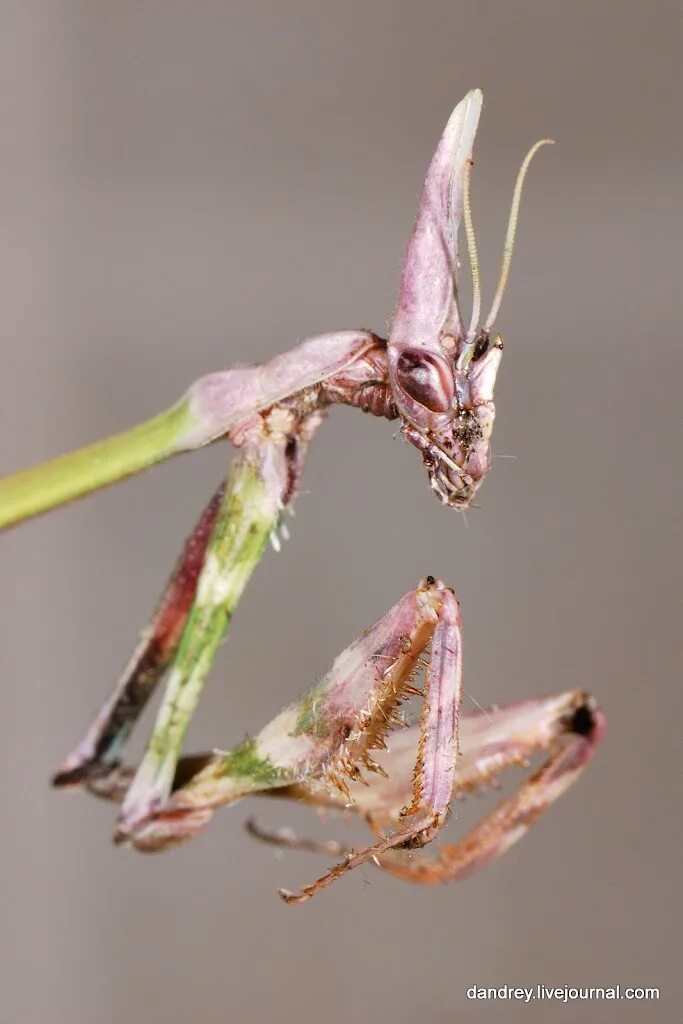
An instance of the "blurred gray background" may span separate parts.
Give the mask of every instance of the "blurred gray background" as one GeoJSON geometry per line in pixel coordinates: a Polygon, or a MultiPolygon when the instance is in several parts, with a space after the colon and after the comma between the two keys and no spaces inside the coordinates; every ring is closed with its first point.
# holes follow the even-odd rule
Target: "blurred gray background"
{"type": "MultiPolygon", "coordinates": [[[[309,882],[327,863],[254,845],[241,830],[250,809],[268,822],[326,834],[302,808],[243,804],[223,813],[197,842],[157,859],[111,848],[112,807],[49,789],[48,779],[116,678],[188,528],[225,468],[226,450],[200,452],[11,532],[0,540],[3,806],[0,1003],[3,1024],[239,1022],[453,1021],[680,1020],[680,682],[677,428],[681,373],[680,257],[675,221],[680,205],[680,8],[675,2],[384,2],[13,3],[0,5],[0,177],[1,469],[9,471],[127,426],[168,405],[196,376],[239,360],[262,360],[321,330],[364,325],[385,330],[426,164],[451,109],[468,88],[481,84],[487,101],[476,148],[474,200],[486,299],[492,295],[514,174],[530,142],[550,133],[560,144],[540,155],[530,174],[509,290],[498,325],[507,339],[497,401],[497,460],[468,523],[433,500],[416,452],[392,437],[392,425],[335,409],[313,447],[290,543],[258,568],[193,723],[188,747],[228,746],[257,728],[322,671],[336,653],[428,571],[454,584],[464,609],[467,692],[482,705],[582,685],[596,693],[610,721],[603,749],[579,783],[511,853],[477,878],[449,888],[410,887],[371,870],[357,872],[301,909],[284,908],[275,887],[309,882]],[[659,1004],[474,1004],[465,997],[469,985],[660,985],[659,1004]]],[[[461,810],[462,825],[488,802],[461,810]]]]}

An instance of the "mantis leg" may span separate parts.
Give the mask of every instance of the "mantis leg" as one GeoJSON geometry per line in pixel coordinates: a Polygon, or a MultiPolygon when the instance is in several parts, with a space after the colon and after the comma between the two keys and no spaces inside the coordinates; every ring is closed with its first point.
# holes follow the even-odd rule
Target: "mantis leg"
{"type": "Polygon", "coordinates": [[[206,552],[225,492],[225,483],[221,485],[204,510],[187,541],[162,595],[153,619],[144,632],[113,692],[96,717],[84,738],[69,755],[54,777],[53,784],[57,786],[75,785],[108,775],[117,767],[120,751],[153,691],[175,655],[195,597],[199,575],[205,560],[206,552]]]}
{"type": "MultiPolygon", "coordinates": [[[[433,854],[423,851],[388,850],[376,858],[375,865],[395,876],[414,883],[428,884],[449,883],[472,875],[506,852],[573,785],[592,758],[605,731],[605,719],[592,697],[580,690],[461,716],[460,755],[454,778],[453,796],[461,797],[491,785],[496,786],[499,774],[513,765],[528,765],[529,758],[541,752],[548,755],[542,766],[459,841],[442,847],[433,854]]],[[[376,777],[369,789],[352,786],[353,808],[367,819],[377,816],[399,823],[401,806],[410,793],[413,754],[419,731],[415,726],[396,736],[390,753],[381,757],[386,776],[376,777]]],[[[312,852],[327,852],[326,845],[298,838],[291,833],[270,832],[250,820],[248,827],[249,834],[271,845],[312,852]]],[[[334,794],[325,798],[313,788],[299,785],[281,794],[316,806],[343,807],[334,794]]],[[[339,853],[352,856],[348,848],[336,843],[339,853]]]]}
{"type": "Polygon", "coordinates": [[[383,771],[370,752],[385,747],[384,735],[400,721],[396,710],[403,698],[418,691],[410,684],[421,654],[431,640],[431,657],[426,678],[426,697],[419,732],[411,804],[403,813],[398,832],[340,865],[296,896],[283,894],[290,901],[300,902],[355,866],[397,845],[426,843],[436,835],[445,818],[453,786],[461,676],[461,643],[459,609],[452,591],[430,576],[406,596],[337,658],[327,675],[298,702],[286,709],[258,735],[227,755],[214,755],[184,784],[176,787],[169,801],[139,823],[129,836],[140,849],[155,850],[191,836],[205,824],[214,808],[248,794],[317,780],[349,798],[349,785],[360,779],[363,768],[372,775],[383,771]]]}
{"type": "Polygon", "coordinates": [[[297,837],[288,829],[282,829],[276,832],[269,831],[261,827],[253,818],[248,818],[245,824],[245,829],[249,835],[268,845],[272,845],[281,849],[297,850],[303,852],[319,853],[331,856],[352,856],[353,851],[342,843],[334,840],[315,840],[297,837]]]}
{"type": "MultiPolygon", "coordinates": [[[[554,735],[550,755],[544,764],[522,784],[514,794],[503,801],[465,836],[454,844],[442,846],[434,855],[423,853],[411,856],[400,851],[389,851],[379,858],[379,866],[393,875],[414,882],[425,884],[446,883],[468,877],[485,867],[523,837],[529,829],[575,781],[592,758],[605,729],[605,719],[592,699],[581,693],[564,695],[565,710],[550,724],[554,735]]],[[[515,737],[509,737],[505,759],[519,761],[528,751],[522,753],[524,741],[515,749],[515,737]]],[[[489,769],[483,766],[489,758],[483,749],[473,758],[480,761],[480,780],[486,781],[489,769]]]]}
{"type": "MultiPolygon", "coordinates": [[[[576,780],[591,759],[605,730],[605,719],[592,697],[580,690],[458,716],[460,682],[460,634],[457,604],[451,591],[429,576],[337,658],[322,680],[257,734],[229,753],[201,754],[178,761],[169,801],[130,834],[135,847],[147,851],[162,850],[195,836],[208,822],[217,808],[249,795],[280,797],[323,809],[356,811],[375,831],[392,829],[392,834],[358,853],[341,843],[322,843],[250,826],[250,833],[274,845],[343,857],[344,861],[299,894],[283,893],[288,902],[301,902],[352,868],[370,860],[396,877],[425,884],[452,881],[472,874],[509,849],[576,780]],[[418,848],[435,837],[446,816],[449,800],[497,784],[500,773],[543,753],[546,763],[459,842],[445,846],[433,856],[418,848]],[[420,724],[392,733],[390,751],[385,741],[391,728],[401,723],[396,709],[407,696],[421,694],[411,682],[431,639],[432,652],[426,679],[426,699],[420,724]],[[456,727],[461,751],[454,766],[456,727]]],[[[91,792],[121,803],[135,773],[120,767],[106,777],[89,779],[91,792]]]]}
{"type": "Polygon", "coordinates": [[[295,424],[291,416],[283,418],[282,410],[275,410],[269,417],[258,421],[242,439],[242,446],[231,470],[227,486],[218,506],[192,603],[176,653],[166,690],[146,753],[124,801],[116,837],[124,841],[133,829],[164,805],[171,791],[181,745],[215,654],[245,587],[267,544],[277,527],[283,510],[293,499],[306,445],[320,418],[315,414],[295,424]]]}
{"type": "Polygon", "coordinates": [[[375,861],[393,848],[422,846],[434,839],[444,823],[452,795],[458,740],[458,721],[461,693],[462,667],[462,644],[459,606],[453,592],[444,588],[431,641],[431,655],[426,676],[425,699],[420,722],[411,803],[400,812],[400,826],[396,832],[361,851],[348,856],[311,884],[294,893],[284,889],[278,891],[286,903],[302,903],[353,869],[371,860],[375,861]],[[405,823],[409,817],[415,818],[411,824],[405,823]]]}

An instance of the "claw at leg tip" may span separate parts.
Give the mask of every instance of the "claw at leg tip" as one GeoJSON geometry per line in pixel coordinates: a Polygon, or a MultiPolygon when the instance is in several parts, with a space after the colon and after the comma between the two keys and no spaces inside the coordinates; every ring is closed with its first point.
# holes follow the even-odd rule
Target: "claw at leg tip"
{"type": "Polygon", "coordinates": [[[284,888],[278,889],[278,894],[285,904],[294,904],[303,902],[309,897],[303,893],[298,895],[284,888]]]}

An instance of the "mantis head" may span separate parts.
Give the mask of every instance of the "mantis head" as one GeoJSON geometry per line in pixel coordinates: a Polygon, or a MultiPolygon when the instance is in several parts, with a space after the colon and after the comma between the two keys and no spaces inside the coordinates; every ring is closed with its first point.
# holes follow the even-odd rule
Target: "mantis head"
{"type": "Polygon", "coordinates": [[[482,104],[482,91],[473,89],[454,110],[428,169],[416,223],[407,248],[397,306],[388,342],[390,385],[401,418],[403,435],[420,450],[434,492],[442,503],[458,508],[467,508],[490,466],[490,440],[495,416],[494,389],[503,349],[502,337],[493,330],[507,283],[524,179],[535,152],[550,139],[537,142],[524,159],[515,185],[498,284],[490,312],[482,321],[478,258],[470,206],[470,180],[473,144],[482,104]],[[458,305],[458,270],[457,241],[461,219],[465,227],[472,278],[473,306],[469,328],[465,330],[458,305]]]}

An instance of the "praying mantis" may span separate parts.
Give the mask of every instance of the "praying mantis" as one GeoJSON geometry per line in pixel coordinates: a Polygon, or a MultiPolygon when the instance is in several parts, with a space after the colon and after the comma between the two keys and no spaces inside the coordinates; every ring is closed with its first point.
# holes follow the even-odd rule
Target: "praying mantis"
{"type": "Polygon", "coordinates": [[[183,740],[217,650],[247,583],[270,541],[276,548],[300,485],[307,449],[329,408],[342,402],[381,419],[399,420],[401,435],[419,451],[433,492],[445,507],[467,509],[489,469],[495,383],[504,345],[494,328],[507,283],[524,178],[542,139],[526,154],[515,184],[499,279],[490,313],[482,319],[478,261],[470,203],[472,152],[482,106],[482,92],[475,88],[455,107],[428,167],[415,225],[407,246],[396,306],[387,339],[367,330],[346,330],[314,337],[261,365],[240,365],[201,377],[170,409],[122,433],[0,480],[0,529],[19,522],[143,470],[171,456],[226,439],[238,450],[228,476],[206,506],[186,543],[153,616],[107,702],[53,779],[56,786],[78,786],[121,804],[114,839],[142,850],[161,850],[194,836],[220,807],[249,795],[284,796],[316,807],[355,811],[365,819],[377,840],[361,851],[265,831],[252,822],[249,831],[267,842],[340,856],[342,861],[297,894],[281,890],[284,901],[299,904],[356,866],[370,861],[391,874],[416,882],[445,882],[473,873],[510,847],[576,778],[592,757],[606,724],[594,699],[581,690],[469,714],[461,714],[462,650],[460,607],[452,589],[428,575],[342,653],[319,682],[256,735],[231,751],[181,757],[183,740]],[[543,752],[547,761],[464,838],[433,856],[421,849],[439,836],[453,798],[495,780],[502,771],[543,752]],[[167,685],[144,757],[135,771],[121,763],[121,751],[140,713],[166,672],[167,685]],[[472,313],[468,327],[462,319],[458,293],[458,234],[464,226],[472,276],[472,313]],[[404,722],[398,707],[410,696],[423,699],[419,723],[394,732],[404,722]],[[424,668],[424,689],[413,685],[424,668]]]}

